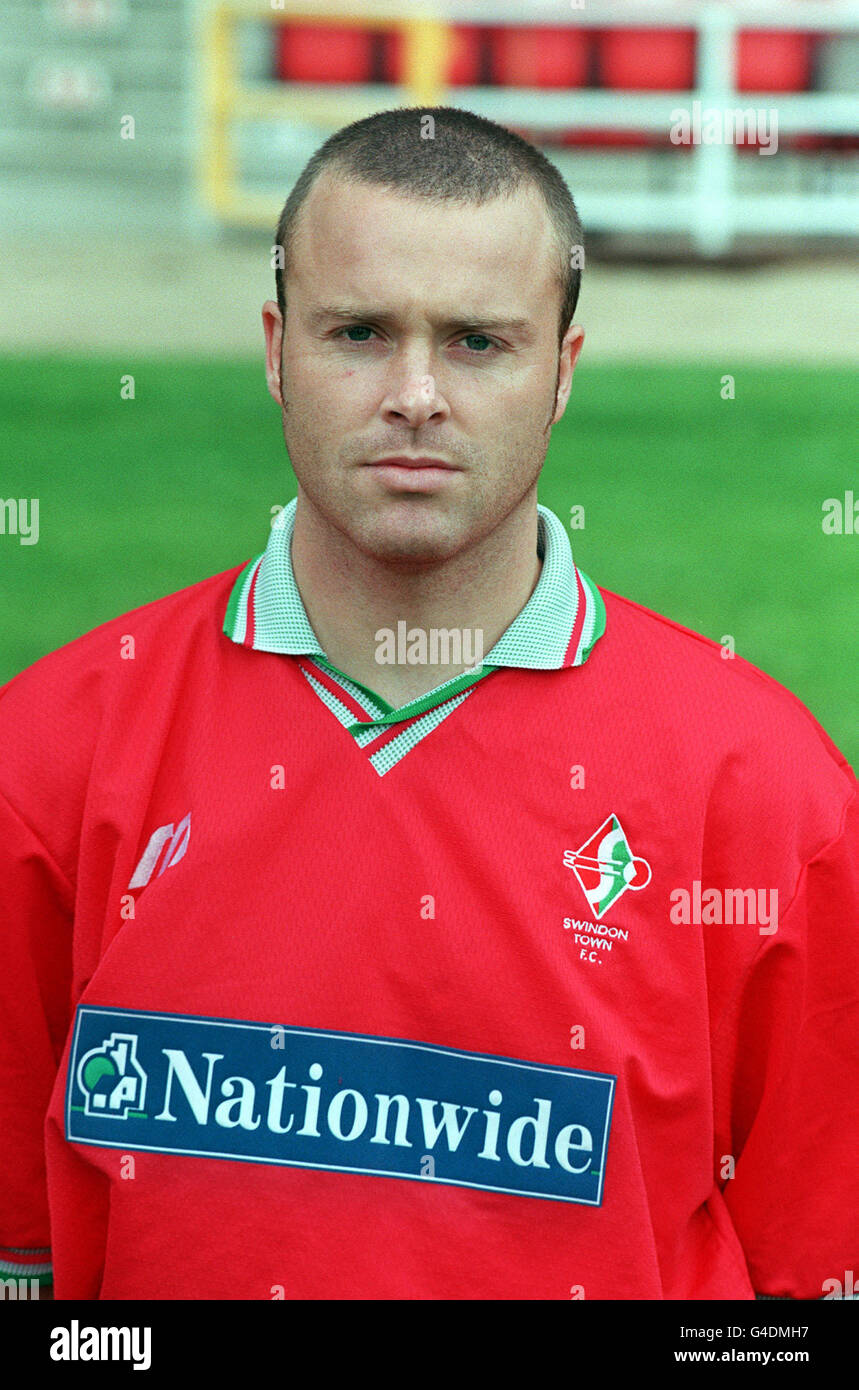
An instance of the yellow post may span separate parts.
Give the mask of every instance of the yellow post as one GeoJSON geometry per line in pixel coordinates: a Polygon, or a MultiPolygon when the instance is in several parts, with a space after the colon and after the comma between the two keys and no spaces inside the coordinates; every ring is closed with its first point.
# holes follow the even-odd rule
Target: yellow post
{"type": "Polygon", "coordinates": [[[229,124],[236,102],[236,88],[234,64],[235,16],[230,5],[216,5],[206,16],[203,31],[203,54],[204,132],[203,142],[202,177],[204,196],[211,207],[220,211],[228,209],[235,183],[235,171],[229,124]]]}
{"type": "Polygon", "coordinates": [[[413,104],[417,106],[431,106],[442,104],[447,84],[446,80],[451,41],[450,31],[443,22],[427,18],[418,18],[407,22],[404,27],[405,39],[404,73],[405,83],[413,104]]]}

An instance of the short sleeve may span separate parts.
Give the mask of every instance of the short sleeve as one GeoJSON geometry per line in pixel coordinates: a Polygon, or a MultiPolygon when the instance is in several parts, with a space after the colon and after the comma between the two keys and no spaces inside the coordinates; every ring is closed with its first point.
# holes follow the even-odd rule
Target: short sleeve
{"type": "Polygon", "coordinates": [[[50,1224],[46,1185],[44,1123],[69,1024],[73,893],[70,884],[46,848],[5,796],[0,792],[0,1277],[38,1278],[43,1284],[51,1281],[50,1224]]]}
{"type": "Polygon", "coordinates": [[[803,868],[795,891],[773,933],[764,937],[713,1038],[714,1101],[716,1110],[716,1171],[757,1295],[813,1300],[850,1294],[851,1271],[859,1271],[859,918],[859,805],[855,791],[834,837],[803,868]]]}

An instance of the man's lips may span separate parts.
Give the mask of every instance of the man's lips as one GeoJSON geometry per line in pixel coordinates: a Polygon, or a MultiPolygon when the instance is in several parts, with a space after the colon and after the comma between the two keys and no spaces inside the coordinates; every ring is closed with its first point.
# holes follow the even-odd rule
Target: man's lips
{"type": "Polygon", "coordinates": [[[372,471],[376,480],[384,487],[396,493],[425,493],[454,486],[450,481],[460,469],[443,458],[428,456],[392,455],[373,461],[368,461],[367,467],[372,471]]]}
{"type": "Polygon", "coordinates": [[[417,470],[429,469],[457,471],[457,466],[443,459],[429,456],[414,457],[405,455],[389,456],[368,462],[368,466],[377,467],[393,467],[417,470]]]}

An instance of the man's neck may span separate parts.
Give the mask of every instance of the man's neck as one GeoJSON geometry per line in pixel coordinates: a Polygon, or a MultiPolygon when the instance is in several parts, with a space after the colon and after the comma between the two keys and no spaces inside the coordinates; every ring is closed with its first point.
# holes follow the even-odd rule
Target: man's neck
{"type": "Polygon", "coordinates": [[[478,665],[527,603],[539,579],[542,564],[537,552],[538,521],[535,496],[529,497],[484,541],[430,570],[403,571],[380,562],[358,550],[342,533],[329,526],[299,494],[291,550],[294,574],[308,617],[329,662],[352,679],[378,694],[396,709],[478,665]],[[383,629],[390,637],[377,636],[383,629]]]}

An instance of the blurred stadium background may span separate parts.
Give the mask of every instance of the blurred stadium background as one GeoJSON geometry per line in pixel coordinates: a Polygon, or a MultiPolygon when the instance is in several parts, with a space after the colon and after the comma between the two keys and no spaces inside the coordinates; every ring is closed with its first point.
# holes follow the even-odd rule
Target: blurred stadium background
{"type": "Polygon", "coordinates": [[[578,316],[588,336],[566,417],[554,434],[540,495],[564,517],[583,506],[585,526],[570,533],[577,561],[598,582],[735,649],[797,693],[855,765],[859,756],[856,470],[856,234],[859,179],[859,8],[838,0],[782,0],[778,3],[536,0],[7,0],[0,11],[0,97],[7,115],[0,136],[0,388],[5,435],[0,472],[0,682],[97,623],[241,562],[264,548],[272,509],[295,495],[276,408],[265,391],[259,306],[275,292],[270,250],[278,212],[305,160],[334,128],[393,105],[459,104],[521,131],[556,159],[577,200],[585,227],[586,263],[578,316]],[[673,142],[676,111],[748,109],[777,115],[778,150],[762,154],[763,137],[714,144],[673,142]],[[38,543],[16,533],[16,502],[39,499],[38,543]],[[841,532],[823,528],[834,498],[842,507],[841,532]]]}

